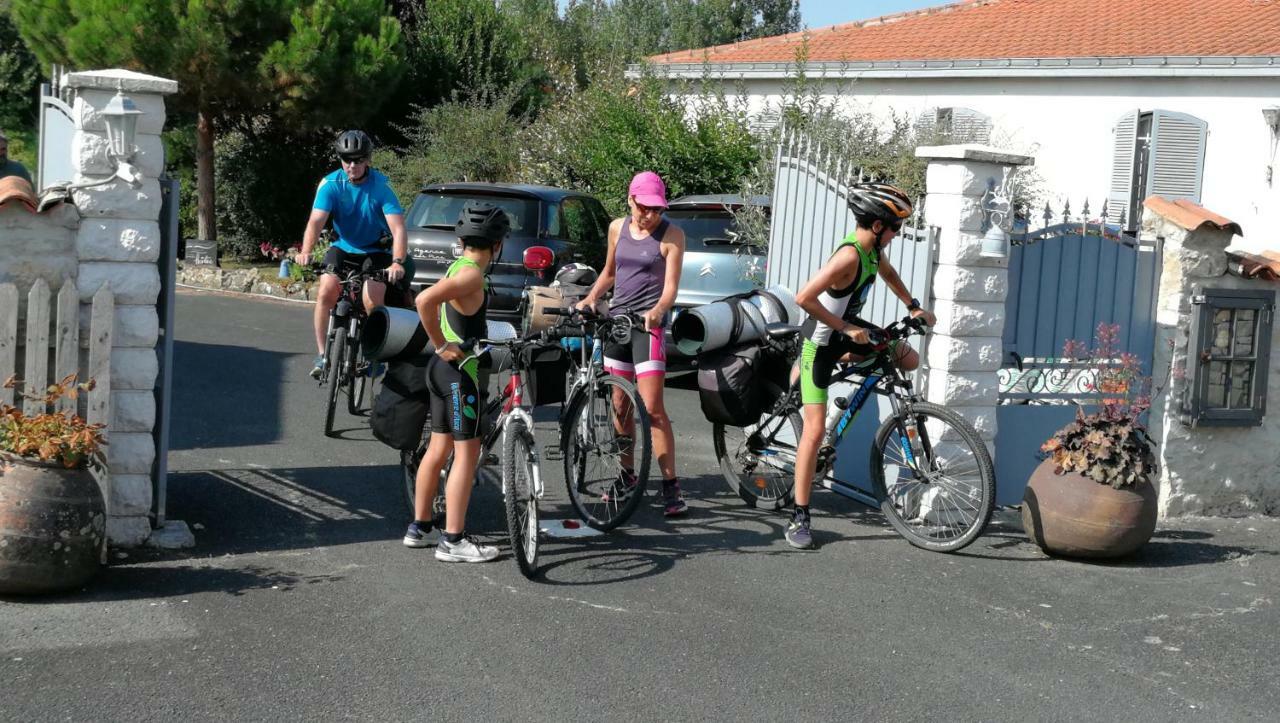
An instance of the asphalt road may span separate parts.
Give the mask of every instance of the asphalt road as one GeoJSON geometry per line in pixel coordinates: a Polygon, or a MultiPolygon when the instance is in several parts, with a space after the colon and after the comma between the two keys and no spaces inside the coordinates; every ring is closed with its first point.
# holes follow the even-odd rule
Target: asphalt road
{"type": "MultiPolygon", "coordinates": [[[[409,516],[400,488],[395,454],[372,439],[362,420],[339,414],[343,440],[321,436],[322,393],[306,375],[311,358],[308,306],[200,293],[179,296],[169,516],[193,525],[198,547],[185,552],[129,551],[79,594],[39,600],[0,599],[0,719],[7,720],[827,720],[1273,720],[1279,707],[1275,596],[1280,577],[1280,522],[1273,520],[1191,520],[1165,526],[1139,556],[1123,563],[1087,564],[1047,558],[1026,540],[1010,514],[961,555],[930,554],[909,546],[864,507],[825,492],[814,497],[817,552],[794,552],[781,541],[782,516],[746,509],[719,479],[695,393],[673,388],[670,399],[691,515],[673,523],[647,504],[631,526],[610,535],[546,543],[542,579],[525,581],[508,555],[489,565],[447,565],[399,543],[409,516]]],[[[468,526],[501,545],[500,500],[493,482],[481,482],[468,526]]],[[[570,514],[553,464],[551,517],[570,514]]]]}

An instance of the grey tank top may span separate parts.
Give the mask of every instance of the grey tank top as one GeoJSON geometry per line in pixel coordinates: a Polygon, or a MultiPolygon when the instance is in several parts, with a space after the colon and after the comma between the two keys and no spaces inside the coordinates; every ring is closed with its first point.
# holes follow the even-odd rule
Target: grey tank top
{"type": "Polygon", "coordinates": [[[633,237],[630,230],[631,223],[628,218],[622,225],[615,253],[616,277],[611,308],[630,312],[643,313],[657,304],[663,293],[665,284],[666,260],[661,254],[660,243],[669,227],[669,222],[665,219],[647,236],[638,240],[633,237]]]}

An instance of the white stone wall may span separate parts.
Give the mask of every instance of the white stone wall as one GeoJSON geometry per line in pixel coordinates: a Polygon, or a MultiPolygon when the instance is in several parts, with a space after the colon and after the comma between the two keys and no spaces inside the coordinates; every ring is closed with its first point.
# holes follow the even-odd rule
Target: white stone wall
{"type": "Polygon", "coordinates": [[[1164,262],[1157,313],[1158,329],[1154,361],[1155,383],[1162,391],[1153,400],[1150,431],[1159,444],[1160,478],[1160,507],[1162,516],[1280,514],[1280,426],[1280,421],[1272,410],[1280,403],[1280,335],[1273,327],[1267,394],[1269,413],[1260,427],[1188,427],[1180,421],[1180,401],[1190,380],[1187,351],[1193,306],[1190,301],[1194,287],[1240,289],[1262,288],[1280,290],[1280,283],[1243,279],[1227,273],[1226,248],[1232,237],[1229,232],[1207,229],[1188,231],[1147,209],[1143,224],[1143,237],[1164,239],[1164,262]]]}
{"type": "Polygon", "coordinates": [[[142,543],[151,534],[152,470],[156,452],[152,434],[156,418],[154,388],[158,372],[156,349],[159,331],[156,304],[162,285],[157,264],[161,244],[159,221],[162,198],[158,179],[165,165],[161,135],[166,118],[164,95],[177,91],[175,82],[120,70],[67,74],[62,84],[77,91],[73,108],[76,132],[71,145],[77,184],[93,184],[112,177],[116,165],[107,152],[106,125],[100,113],[119,89],[132,98],[143,113],[138,119],[133,164],[143,178],[136,188],[118,180],[76,190],[72,196],[82,218],[74,234],[73,248],[78,261],[83,323],[87,323],[89,301],[103,283],[109,283],[116,301],[111,360],[111,419],[109,427],[108,534],[113,544],[129,546],[142,543]]]}
{"type": "Polygon", "coordinates": [[[917,155],[928,160],[925,207],[926,223],[940,228],[932,286],[931,309],[939,319],[927,342],[927,377],[923,386],[927,399],[956,410],[976,426],[994,457],[994,441],[997,433],[996,412],[999,388],[997,374],[1001,362],[1008,259],[990,259],[979,256],[984,229],[983,196],[992,184],[1000,185],[1007,169],[1031,163],[1030,158],[978,146],[947,146],[917,149],[917,155]]]}
{"type": "Polygon", "coordinates": [[[0,209],[0,283],[14,283],[20,291],[20,309],[25,309],[26,294],[37,279],[44,279],[54,294],[68,281],[76,281],[78,270],[75,238],[80,216],[76,208],[68,204],[59,205],[42,214],[31,213],[25,206],[17,202],[11,202],[0,209]]]}

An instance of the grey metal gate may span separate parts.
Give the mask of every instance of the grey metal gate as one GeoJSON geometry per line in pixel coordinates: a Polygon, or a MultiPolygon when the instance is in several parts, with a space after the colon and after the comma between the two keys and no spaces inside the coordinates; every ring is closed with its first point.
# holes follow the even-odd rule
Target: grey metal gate
{"type": "MultiPolygon", "coordinates": [[[[1079,405],[1095,404],[1100,397],[1095,384],[1100,369],[1116,362],[1115,358],[1086,363],[1065,358],[1064,347],[1069,339],[1092,346],[1099,324],[1119,325],[1113,351],[1137,356],[1144,374],[1150,374],[1156,329],[1156,300],[1162,266],[1160,242],[1144,242],[1117,226],[1089,220],[1088,202],[1075,221],[1067,205],[1058,224],[1048,206],[1044,211],[1045,228],[1013,235],[1003,346],[1004,363],[999,371],[1000,388],[995,449],[998,504],[1019,504],[1029,476],[1042,459],[1039,446],[1074,416],[1079,405]]],[[[1100,218],[1107,218],[1105,205],[1100,218]]]]}
{"type": "MultiPolygon", "coordinates": [[[[783,129],[776,159],[766,277],[767,285],[781,284],[794,292],[799,290],[829,258],[837,243],[855,228],[855,218],[847,206],[848,182],[864,175],[858,167],[811,140],[804,134],[783,129]]],[[[847,431],[837,453],[835,469],[823,485],[839,493],[871,503],[868,473],[870,443],[881,420],[890,410],[872,397],[847,431]]],[[[888,260],[918,299],[930,300],[937,228],[923,226],[921,198],[914,215],[887,249],[888,260]]],[[[874,286],[864,311],[864,318],[883,326],[904,316],[905,308],[883,283],[874,286]]],[[[832,389],[832,398],[845,390],[838,385],[832,389]]]]}

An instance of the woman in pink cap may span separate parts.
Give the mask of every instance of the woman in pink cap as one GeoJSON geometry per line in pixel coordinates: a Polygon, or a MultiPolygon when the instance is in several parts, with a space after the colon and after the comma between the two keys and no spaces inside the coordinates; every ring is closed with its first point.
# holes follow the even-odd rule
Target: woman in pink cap
{"type": "MultiPolygon", "coordinates": [[[[663,480],[664,514],[669,517],[686,513],[687,506],[682,496],[675,468],[674,437],[664,402],[664,386],[666,369],[665,328],[678,290],[685,244],[684,232],[662,217],[667,205],[665,184],[655,172],[645,171],[636,175],[630,183],[628,201],[630,216],[612,221],[609,229],[607,258],[602,272],[590,292],[578,307],[593,307],[602,295],[611,288],[615,291],[609,308],[615,313],[634,313],[643,316],[645,333],[633,333],[629,344],[608,344],[603,352],[607,372],[634,380],[650,417],[654,448],[663,480]]],[[[624,468],[621,473],[625,485],[635,485],[634,470],[624,468]]]]}

